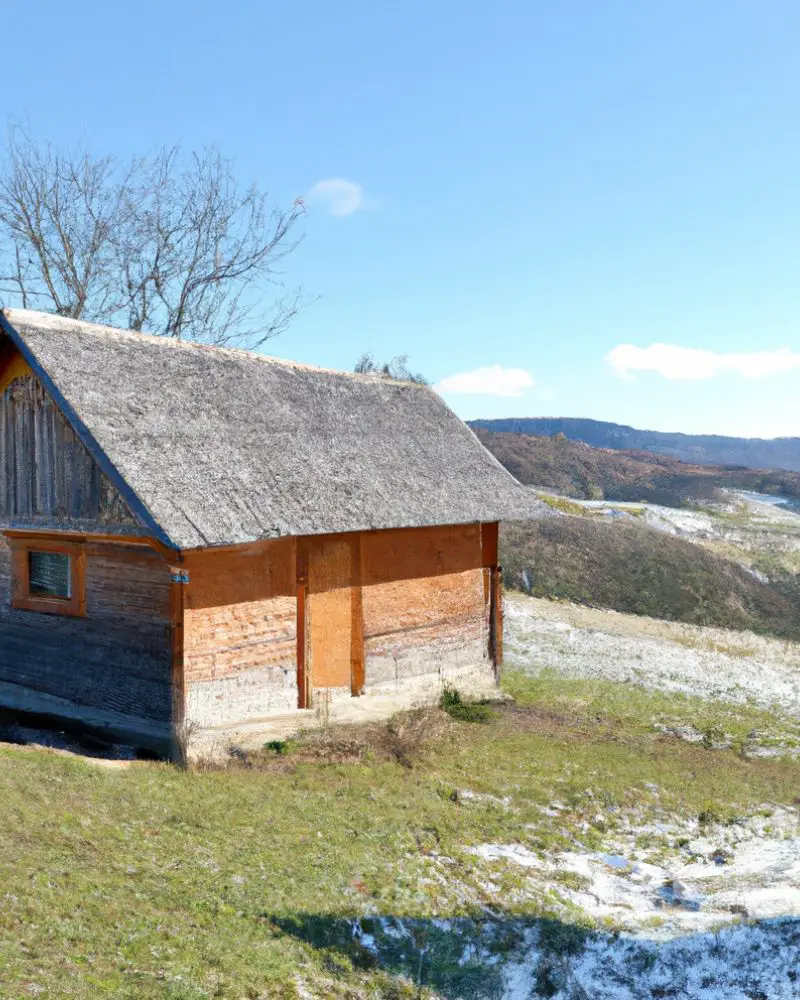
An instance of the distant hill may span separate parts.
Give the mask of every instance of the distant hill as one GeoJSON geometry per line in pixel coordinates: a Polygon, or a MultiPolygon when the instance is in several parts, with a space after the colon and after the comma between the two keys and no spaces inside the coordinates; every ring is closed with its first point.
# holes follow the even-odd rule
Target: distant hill
{"type": "Polygon", "coordinates": [[[481,441],[521,483],[552,490],[566,496],[584,499],[605,499],[621,501],[644,501],[672,506],[681,506],[687,503],[718,500],[718,488],[733,488],[800,498],[800,474],[792,471],[751,469],[686,463],[671,457],[640,451],[624,451],[594,447],[580,441],[570,440],[561,434],[549,438],[523,433],[498,432],[480,427],[474,428],[481,441]]]}
{"type": "Polygon", "coordinates": [[[709,435],[692,435],[639,430],[628,426],[582,418],[552,418],[538,417],[472,421],[470,425],[496,431],[549,437],[560,433],[572,440],[581,441],[596,447],[617,450],[647,451],[702,465],[738,466],[762,469],[782,469],[800,472],[800,436],[771,439],[743,438],[709,435]]]}
{"type": "Polygon", "coordinates": [[[742,567],[695,544],[632,521],[614,522],[564,515],[539,521],[504,523],[501,529],[501,558],[507,585],[533,595],[699,625],[759,632],[800,641],[800,595],[795,587],[785,590],[759,581],[742,567]]]}

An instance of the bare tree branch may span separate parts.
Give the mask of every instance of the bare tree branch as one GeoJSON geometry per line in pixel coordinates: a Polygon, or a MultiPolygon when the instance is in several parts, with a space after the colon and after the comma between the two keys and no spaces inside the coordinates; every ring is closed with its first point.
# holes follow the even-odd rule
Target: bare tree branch
{"type": "Polygon", "coordinates": [[[373,354],[366,351],[359,359],[354,368],[354,373],[365,374],[372,374],[400,381],[407,381],[423,385],[429,384],[427,379],[423,374],[412,372],[408,367],[408,355],[398,355],[382,365],[376,363],[373,354]]]}
{"type": "Polygon", "coordinates": [[[296,231],[305,208],[299,198],[287,209],[274,208],[256,185],[242,190],[233,174],[232,164],[213,147],[187,157],[175,146],[123,165],[111,158],[96,159],[87,151],[65,152],[37,144],[20,128],[9,129],[6,163],[0,170],[0,291],[25,307],[47,308],[61,315],[123,325],[179,339],[256,347],[285,329],[306,301],[302,291],[275,295],[274,286],[283,287],[278,264],[295,249],[302,238],[296,231]]]}

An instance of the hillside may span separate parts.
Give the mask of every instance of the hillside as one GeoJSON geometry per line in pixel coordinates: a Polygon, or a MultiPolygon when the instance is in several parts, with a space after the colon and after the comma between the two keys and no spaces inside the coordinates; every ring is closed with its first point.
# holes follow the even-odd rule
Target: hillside
{"type": "Polygon", "coordinates": [[[768,634],[796,641],[800,640],[800,597],[789,587],[779,589],[761,581],[737,563],[683,538],[672,536],[631,519],[623,521],[565,516],[534,522],[518,522],[502,525],[501,556],[507,586],[536,596],[561,599],[589,606],[693,624],[768,634]]]}
{"type": "MultiPolygon", "coordinates": [[[[798,921],[767,919],[792,913],[798,894],[797,766],[791,758],[764,756],[775,744],[797,745],[797,718],[751,705],[718,703],[626,683],[529,677],[507,675],[506,690],[515,700],[494,705],[481,725],[458,720],[436,708],[405,714],[381,725],[326,728],[192,772],[153,762],[111,768],[47,750],[0,745],[0,796],[4,805],[0,857],[0,997],[83,1000],[485,1000],[690,997],[699,1000],[793,997],[800,947],[798,921]],[[688,742],[684,733],[703,733],[702,742],[688,742]]],[[[534,669],[539,648],[523,635],[508,638],[520,662],[534,669]]]]}
{"type": "Polygon", "coordinates": [[[686,463],[674,458],[641,451],[625,451],[594,447],[583,442],[570,440],[561,433],[548,438],[524,433],[502,432],[476,427],[475,431],[482,442],[514,476],[524,483],[552,490],[566,496],[584,499],[605,499],[625,501],[644,501],[678,507],[689,499],[695,501],[716,500],[718,488],[731,488],[796,497],[800,497],[800,474],[781,470],[746,469],[686,463]]]}
{"type": "Polygon", "coordinates": [[[743,438],[708,435],[692,435],[641,430],[624,425],[588,419],[538,417],[534,418],[512,418],[472,421],[471,426],[495,431],[544,436],[563,434],[569,439],[581,441],[596,447],[618,450],[648,451],[699,464],[726,465],[789,470],[800,472],[800,438],[792,437],[771,439],[743,438]]]}

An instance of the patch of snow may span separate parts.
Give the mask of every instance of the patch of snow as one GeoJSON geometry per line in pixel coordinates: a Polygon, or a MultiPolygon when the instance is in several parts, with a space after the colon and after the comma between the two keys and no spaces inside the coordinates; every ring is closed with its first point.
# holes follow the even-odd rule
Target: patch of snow
{"type": "Polygon", "coordinates": [[[730,826],[716,825],[700,829],[696,820],[660,824],[661,830],[639,826],[614,835],[609,852],[564,851],[540,857],[520,844],[483,844],[469,850],[484,861],[509,863],[536,870],[530,889],[533,894],[544,879],[562,898],[598,921],[608,917],[631,933],[641,932],[656,917],[660,923],[657,936],[664,939],[691,931],[703,931],[744,917],[760,919],[800,915],[800,815],[796,809],[781,808],[730,826]],[[636,846],[642,833],[660,834],[661,848],[658,864],[648,861],[648,851],[636,846]],[[566,871],[575,874],[585,883],[577,888],[557,877],[566,871]]]}
{"type": "Polygon", "coordinates": [[[463,789],[458,792],[459,799],[465,801],[482,802],[500,806],[506,809],[510,809],[512,804],[512,800],[509,796],[500,797],[485,793],[476,792],[470,789],[463,789]]]}
{"type": "Polygon", "coordinates": [[[510,861],[523,867],[543,867],[543,863],[540,858],[524,846],[516,844],[507,845],[483,844],[473,848],[469,848],[468,852],[488,861],[505,860],[510,861]]]}
{"type": "Polygon", "coordinates": [[[727,633],[723,630],[695,628],[590,609],[581,609],[519,595],[509,595],[505,604],[505,662],[534,676],[546,671],[566,677],[608,680],[742,704],[751,703],[767,708],[780,707],[800,716],[800,645],[748,636],[749,655],[735,655],[743,637],[741,633],[727,633]],[[588,620],[584,628],[558,618],[571,615],[588,620]],[[723,652],[717,646],[733,650],[723,652]]]}
{"type": "Polygon", "coordinates": [[[605,932],[588,932],[582,941],[578,935],[566,949],[547,936],[554,924],[520,919],[475,921],[464,918],[421,920],[395,918],[377,921],[377,932],[353,936],[375,956],[378,965],[404,977],[406,981],[433,988],[431,996],[469,998],[473,1000],[529,1000],[546,995],[554,1000],[648,1000],[659,997],[697,1000],[796,1000],[800,992],[800,922],[783,920],[739,925],[727,929],[686,935],[664,942],[605,932]],[[468,972],[468,980],[460,979],[458,971],[447,973],[454,965],[468,972]]]}

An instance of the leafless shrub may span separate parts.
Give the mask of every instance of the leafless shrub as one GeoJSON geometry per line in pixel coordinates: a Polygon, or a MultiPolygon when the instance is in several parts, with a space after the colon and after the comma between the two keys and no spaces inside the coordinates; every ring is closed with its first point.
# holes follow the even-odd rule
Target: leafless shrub
{"type": "Polygon", "coordinates": [[[371,353],[366,352],[358,359],[353,371],[358,374],[372,374],[391,379],[411,382],[424,385],[428,384],[428,380],[420,373],[414,373],[408,367],[409,355],[399,355],[384,364],[377,363],[371,353]]]}

